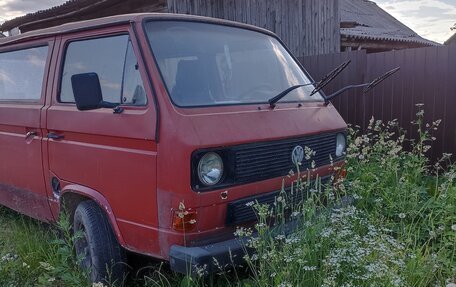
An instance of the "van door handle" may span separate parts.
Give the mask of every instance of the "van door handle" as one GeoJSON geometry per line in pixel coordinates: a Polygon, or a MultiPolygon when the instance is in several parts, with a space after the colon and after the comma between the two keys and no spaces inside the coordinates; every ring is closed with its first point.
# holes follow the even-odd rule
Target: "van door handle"
{"type": "Polygon", "coordinates": [[[30,131],[26,133],[25,136],[25,140],[29,140],[28,139],[37,135],[37,132],[35,131],[30,131]]]}
{"type": "Polygon", "coordinates": [[[57,134],[53,132],[51,132],[47,134],[47,138],[49,139],[58,140],[65,138],[63,137],[65,136],[57,134]]]}

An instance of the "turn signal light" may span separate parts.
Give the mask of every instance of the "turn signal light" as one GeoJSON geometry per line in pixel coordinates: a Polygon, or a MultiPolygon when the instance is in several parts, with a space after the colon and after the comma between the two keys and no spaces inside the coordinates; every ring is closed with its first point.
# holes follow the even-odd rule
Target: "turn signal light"
{"type": "Polygon", "coordinates": [[[347,170],[345,168],[341,168],[336,174],[334,178],[333,185],[335,188],[339,188],[340,184],[343,182],[347,175],[347,170]]]}
{"type": "Polygon", "coordinates": [[[192,231],[196,229],[196,225],[197,213],[196,211],[182,210],[176,210],[175,212],[174,210],[172,225],[174,230],[179,231],[185,232],[192,231]]]}
{"type": "Polygon", "coordinates": [[[339,172],[337,177],[339,178],[337,179],[341,179],[341,180],[346,178],[347,174],[347,170],[344,168],[342,168],[339,172]]]}

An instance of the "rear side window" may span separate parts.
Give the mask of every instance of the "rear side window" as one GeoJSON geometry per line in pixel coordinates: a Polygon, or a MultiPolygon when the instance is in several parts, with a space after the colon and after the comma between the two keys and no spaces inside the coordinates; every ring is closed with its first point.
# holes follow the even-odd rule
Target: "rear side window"
{"type": "Polygon", "coordinates": [[[72,42],[67,47],[61,81],[60,101],[66,103],[74,103],[74,98],[71,81],[71,77],[76,74],[87,73],[96,73],[99,78],[104,101],[121,104],[132,105],[145,105],[147,102],[143,84],[140,75],[138,62],[133,50],[132,44],[128,35],[122,35],[118,36],[108,37],[72,42]]]}
{"type": "Polygon", "coordinates": [[[37,100],[41,98],[43,80],[48,52],[48,46],[13,51],[0,53],[0,100],[37,100]]]}

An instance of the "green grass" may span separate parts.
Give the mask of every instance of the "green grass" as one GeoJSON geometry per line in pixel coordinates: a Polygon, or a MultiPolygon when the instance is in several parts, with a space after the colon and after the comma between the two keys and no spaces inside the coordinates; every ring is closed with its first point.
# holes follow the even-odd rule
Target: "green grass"
{"type": "Polygon", "coordinates": [[[85,274],[78,269],[71,246],[72,237],[69,234],[69,225],[66,219],[62,218],[59,224],[59,228],[38,222],[34,220],[18,214],[1,206],[0,209],[0,286],[82,286],[87,285],[87,280],[85,274]]]}
{"type": "MultiPolygon", "coordinates": [[[[356,127],[351,129],[347,159],[348,178],[340,184],[340,190],[336,193],[319,185],[310,185],[301,176],[311,171],[302,171],[294,185],[294,193],[299,189],[308,195],[308,201],[291,204],[286,200],[287,194],[282,193],[277,197],[274,210],[255,202],[249,203],[257,212],[259,222],[250,229],[243,228],[237,229],[236,236],[249,238],[251,232],[257,232],[258,236],[249,240],[245,246],[254,250],[252,254],[245,256],[246,264],[242,268],[227,270],[221,268],[217,274],[192,278],[174,274],[164,265],[157,264],[132,271],[133,276],[124,285],[129,287],[150,286],[369,286],[442,286],[455,287],[456,281],[456,167],[449,162],[449,155],[444,155],[438,163],[431,165],[427,158],[429,147],[433,140],[432,134],[440,122],[427,124],[423,122],[423,112],[419,109],[415,123],[419,136],[417,141],[408,140],[403,130],[398,127],[395,121],[384,123],[372,120],[367,130],[362,135],[356,127]],[[280,227],[290,214],[299,223],[292,234],[284,234],[280,227]],[[341,205],[341,199],[347,196],[354,198],[356,203],[348,206],[341,205]]],[[[69,234],[69,224],[64,218],[56,228],[41,224],[0,207],[0,286],[89,286],[85,275],[79,271],[72,250],[73,239],[69,234]]],[[[200,267],[201,276],[205,273],[204,266],[200,267]]],[[[313,153],[307,149],[308,157],[313,153]]]]}

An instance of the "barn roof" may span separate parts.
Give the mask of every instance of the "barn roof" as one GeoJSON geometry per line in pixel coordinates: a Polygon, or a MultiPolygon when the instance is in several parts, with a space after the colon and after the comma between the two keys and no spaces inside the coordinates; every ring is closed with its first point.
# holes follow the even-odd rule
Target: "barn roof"
{"type": "Polygon", "coordinates": [[[425,46],[436,46],[440,44],[423,38],[411,29],[392,16],[373,2],[368,0],[340,0],[341,26],[341,36],[354,39],[377,41],[408,42],[425,46]]]}
{"type": "Polygon", "coordinates": [[[73,11],[78,11],[82,8],[86,9],[98,6],[99,5],[104,2],[119,2],[116,0],[98,0],[94,1],[90,0],[70,0],[60,5],[54,6],[50,8],[41,10],[18,17],[4,22],[0,27],[0,31],[7,31],[16,27],[19,27],[26,23],[38,21],[51,17],[60,17],[65,14],[75,12],[73,11]]]}
{"type": "Polygon", "coordinates": [[[68,0],[62,4],[46,9],[31,13],[6,21],[0,25],[0,31],[8,31],[17,27],[23,32],[39,29],[46,27],[54,26],[55,25],[43,24],[44,23],[60,20],[59,24],[63,23],[74,22],[80,20],[86,20],[119,14],[113,12],[117,9],[110,9],[114,7],[120,7],[125,8],[127,12],[119,13],[122,14],[128,13],[149,12],[161,12],[166,3],[166,0],[86,0],[68,0]],[[157,9],[140,10],[140,8],[146,4],[150,5],[155,4],[157,9]]]}
{"type": "Polygon", "coordinates": [[[444,42],[445,45],[449,45],[455,43],[456,43],[456,33],[454,34],[448,39],[444,42]]]}

